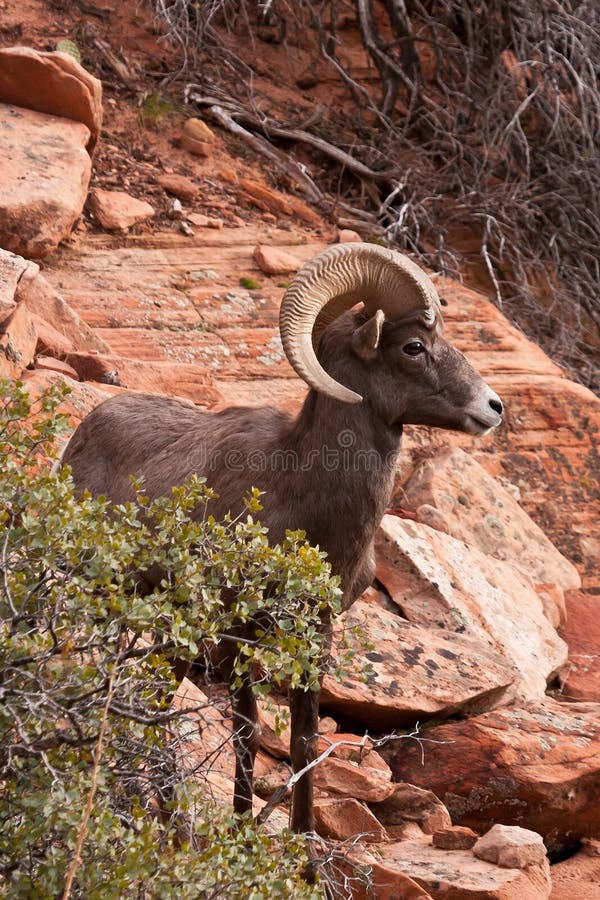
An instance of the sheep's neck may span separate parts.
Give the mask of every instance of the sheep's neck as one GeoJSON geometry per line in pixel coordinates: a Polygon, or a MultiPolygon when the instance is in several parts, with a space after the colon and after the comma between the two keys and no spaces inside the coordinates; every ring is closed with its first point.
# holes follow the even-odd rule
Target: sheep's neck
{"type": "MultiPolygon", "coordinates": [[[[285,448],[296,455],[300,467],[290,488],[310,499],[315,523],[321,523],[323,532],[332,527],[339,533],[341,525],[349,540],[362,544],[375,529],[388,504],[393,486],[396,458],[401,444],[402,426],[388,426],[377,417],[367,402],[351,407],[310,391],[299,415],[291,425],[283,441],[285,448]]],[[[311,534],[311,538],[326,541],[327,535],[311,534]]],[[[313,527],[313,532],[319,532],[318,524],[313,527]]]]}

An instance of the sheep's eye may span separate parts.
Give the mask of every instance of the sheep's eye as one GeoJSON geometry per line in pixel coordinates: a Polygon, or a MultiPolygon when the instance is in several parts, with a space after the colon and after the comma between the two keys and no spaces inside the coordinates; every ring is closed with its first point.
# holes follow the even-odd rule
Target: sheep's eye
{"type": "Polygon", "coordinates": [[[403,348],[403,352],[410,356],[417,356],[425,351],[425,346],[421,341],[415,340],[406,344],[403,348]]]}

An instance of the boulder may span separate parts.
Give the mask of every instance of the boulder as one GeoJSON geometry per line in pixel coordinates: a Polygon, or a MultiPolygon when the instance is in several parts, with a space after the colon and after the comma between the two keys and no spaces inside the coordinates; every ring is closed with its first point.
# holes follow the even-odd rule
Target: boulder
{"type": "Polygon", "coordinates": [[[432,839],[432,845],[438,849],[447,850],[464,850],[471,849],[478,840],[478,836],[476,832],[469,828],[464,826],[449,826],[433,832],[432,839]]]}
{"type": "Polygon", "coordinates": [[[574,589],[580,586],[581,580],[576,568],[559,552],[508,491],[469,455],[459,448],[445,448],[420,464],[411,475],[402,490],[402,506],[414,512],[420,521],[420,506],[432,507],[442,514],[449,534],[486,553],[520,568],[535,582],[542,584],[555,584],[564,589],[574,589]]]}
{"type": "Polygon", "coordinates": [[[410,893],[409,884],[403,880],[407,878],[427,892],[425,896],[442,900],[537,900],[547,900],[551,891],[550,868],[547,860],[524,870],[503,868],[474,857],[471,850],[442,851],[422,842],[404,841],[379,845],[376,854],[369,851],[353,854],[356,861],[371,867],[372,886],[370,890],[353,892],[353,898],[376,898],[380,900],[411,900],[420,896],[410,893]]]}
{"type": "Polygon", "coordinates": [[[28,47],[13,47],[0,49],[0,102],[84,123],[88,130],[86,144],[88,151],[92,153],[99,137],[102,120],[102,82],[93,76],[70,54],[59,52],[41,52],[28,47]]]}
{"type": "Polygon", "coordinates": [[[360,836],[361,841],[368,843],[376,843],[388,839],[385,829],[366,805],[353,798],[316,798],[314,804],[316,831],[321,836],[336,840],[344,840],[360,836]]]}
{"type": "Polygon", "coordinates": [[[436,795],[432,792],[408,783],[399,783],[394,786],[393,792],[383,802],[371,804],[372,810],[391,836],[397,838],[401,837],[401,831],[407,823],[416,823],[424,833],[430,835],[443,829],[449,829],[452,824],[449,812],[436,795]]]}
{"type": "Polygon", "coordinates": [[[210,156],[211,146],[217,141],[214,134],[204,121],[198,118],[190,118],[185,121],[182,131],[181,138],[182,147],[195,155],[206,157],[210,156]]]}
{"type": "Polygon", "coordinates": [[[76,381],[79,381],[77,373],[68,363],[63,360],[48,356],[43,356],[36,356],[35,363],[35,368],[38,369],[53,371],[69,377],[76,381]]]}
{"type": "Polygon", "coordinates": [[[431,628],[413,624],[397,615],[374,604],[359,600],[335,622],[333,654],[338,655],[338,643],[348,639],[352,629],[359,629],[361,636],[375,648],[364,653],[359,646],[352,665],[345,665],[343,678],[339,680],[329,676],[324,677],[321,700],[323,708],[347,715],[365,726],[378,731],[386,731],[410,725],[436,715],[447,716],[460,711],[480,711],[497,705],[507,694],[517,673],[513,665],[503,660],[491,645],[491,640],[471,637],[433,623],[431,628]],[[364,669],[366,662],[371,669],[366,675],[364,669]]]}
{"type": "Polygon", "coordinates": [[[198,227],[217,229],[222,229],[224,226],[224,220],[220,218],[206,216],[206,215],[192,212],[186,215],[186,219],[192,224],[198,227]]]}
{"type": "Polygon", "coordinates": [[[361,242],[362,240],[361,236],[355,231],[350,229],[339,229],[337,233],[337,243],[361,242]]]}
{"type": "Polygon", "coordinates": [[[89,205],[92,212],[99,225],[109,231],[124,231],[136,224],[146,220],[154,216],[155,210],[149,203],[135,198],[123,191],[110,191],[98,189],[93,189],[89,195],[89,205]]]}
{"type": "Polygon", "coordinates": [[[9,250],[27,257],[43,258],[56,249],[60,241],[68,236],[84,205],[91,173],[91,161],[85,147],[90,131],[82,123],[0,103],[0,245],[9,250]]]}
{"type": "Polygon", "coordinates": [[[24,370],[33,362],[37,340],[37,334],[29,312],[24,305],[18,305],[10,315],[0,325],[0,377],[7,378],[19,378],[24,370]]]}
{"type": "Polygon", "coordinates": [[[38,267],[22,257],[9,251],[0,248],[0,322],[4,321],[16,306],[16,293],[19,282],[26,271],[33,266],[37,272],[38,267]]]}
{"type": "Polygon", "coordinates": [[[199,192],[199,186],[191,179],[185,176],[177,174],[162,174],[157,177],[158,182],[164,190],[183,201],[190,201],[196,198],[199,192]]]}
{"type": "Polygon", "coordinates": [[[329,756],[322,760],[314,769],[314,780],[315,788],[327,794],[353,798],[371,803],[376,803],[384,800],[394,791],[394,786],[391,781],[391,772],[387,764],[384,770],[380,764],[370,765],[368,756],[358,762],[336,758],[329,756]]]}
{"type": "Polygon", "coordinates": [[[477,840],[473,847],[473,852],[476,857],[506,868],[525,868],[529,866],[542,864],[546,858],[546,850],[541,836],[533,831],[516,826],[511,826],[496,824],[484,835],[477,840]]]}
{"type": "MultiPolygon", "coordinates": [[[[55,358],[57,360],[61,360],[74,350],[74,346],[71,340],[60,332],[51,324],[36,314],[32,312],[31,317],[35,327],[37,335],[36,354],[40,354],[55,358]]],[[[77,372],[75,376],[77,379],[77,372]]]]}
{"type": "MultiPolygon", "coordinates": [[[[80,317],[63,299],[40,273],[37,264],[31,262],[20,279],[15,297],[18,303],[23,303],[32,314],[42,319],[53,329],[53,333],[59,333],[75,350],[86,350],[100,352],[109,352],[108,346],[80,317]]],[[[56,338],[48,338],[57,349],[62,345],[56,343],[56,338]]]]}
{"type": "Polygon", "coordinates": [[[281,248],[258,244],[255,248],[253,255],[254,260],[260,269],[267,274],[276,275],[280,275],[297,272],[302,263],[294,256],[281,248]]]}
{"type": "MultiPolygon", "coordinates": [[[[493,558],[448,535],[420,523],[387,515],[383,519],[376,535],[377,576],[408,619],[436,630],[439,640],[449,634],[469,637],[500,656],[506,665],[514,667],[516,678],[512,689],[514,697],[526,699],[542,697],[549,682],[566,662],[567,648],[544,614],[542,600],[525,574],[507,563],[493,558]]],[[[475,655],[469,661],[462,659],[460,663],[484,669],[488,666],[475,655]]],[[[448,646],[447,657],[457,649],[448,646]]]]}
{"type": "MultiPolygon", "coordinates": [[[[35,399],[42,391],[54,386],[67,385],[70,389],[70,394],[59,404],[59,411],[67,415],[74,428],[97,406],[111,395],[111,388],[100,389],[96,386],[81,383],[72,379],[64,374],[56,371],[45,369],[26,370],[22,377],[29,394],[35,399]]],[[[68,438],[64,437],[60,442],[66,444],[68,438]]]]}
{"type": "Polygon", "coordinates": [[[423,748],[408,742],[382,748],[381,752],[392,768],[394,779],[410,782],[433,791],[447,807],[454,823],[468,826],[483,834],[495,824],[518,825],[542,835],[549,851],[554,854],[574,847],[582,837],[600,838],[600,705],[592,703],[561,703],[547,697],[525,708],[513,706],[497,710],[463,721],[430,728],[427,733],[428,742],[423,748]]]}

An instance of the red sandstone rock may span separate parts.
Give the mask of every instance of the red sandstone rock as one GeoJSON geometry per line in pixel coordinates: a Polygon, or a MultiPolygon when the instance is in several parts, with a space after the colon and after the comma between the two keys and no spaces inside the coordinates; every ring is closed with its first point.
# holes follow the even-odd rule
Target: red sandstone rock
{"type": "Polygon", "coordinates": [[[240,194],[243,198],[248,200],[261,209],[266,212],[271,212],[277,215],[283,214],[288,215],[292,215],[293,210],[289,198],[282,194],[253,179],[243,178],[239,183],[241,189],[240,194]]]}
{"type": "Polygon", "coordinates": [[[344,840],[360,835],[360,840],[369,843],[375,843],[387,840],[386,831],[378,820],[365,804],[349,797],[337,799],[319,798],[315,800],[314,807],[317,833],[321,836],[336,840],[344,840]]]}
{"type": "MultiPolygon", "coordinates": [[[[214,792],[214,796],[231,805],[234,792],[235,755],[233,751],[231,723],[220,711],[214,701],[188,679],[183,678],[172,701],[173,709],[186,714],[171,721],[171,729],[175,736],[174,748],[179,765],[184,772],[193,775],[204,789],[214,792]]],[[[267,830],[276,832],[289,825],[287,811],[277,808],[268,821],[267,830]]],[[[271,769],[272,762],[259,750],[255,771],[262,776],[271,769]]],[[[253,804],[253,811],[255,815],[263,808],[264,802],[256,797],[253,804]]]]}
{"type": "Polygon", "coordinates": [[[188,118],[184,124],[181,136],[181,143],[184,148],[195,155],[206,157],[210,155],[212,145],[216,142],[216,138],[214,134],[204,121],[198,118],[188,118]]]}
{"type": "Polygon", "coordinates": [[[186,215],[186,219],[192,224],[198,227],[206,228],[219,229],[223,228],[224,224],[224,220],[219,218],[210,217],[199,213],[190,213],[186,215]]]}
{"type": "Polygon", "coordinates": [[[186,711],[185,717],[177,720],[177,733],[180,743],[178,749],[181,764],[188,770],[201,774],[209,772],[217,772],[232,779],[235,771],[235,758],[232,742],[231,727],[226,718],[204,692],[184,676],[172,700],[173,710],[186,711]]]}
{"type": "Polygon", "coordinates": [[[52,357],[36,356],[35,363],[35,368],[38,369],[54,371],[67,376],[75,381],[79,380],[76,370],[65,361],[52,357]]]}
{"type": "Polygon", "coordinates": [[[300,261],[293,255],[279,248],[259,244],[254,248],[253,258],[260,269],[267,274],[276,275],[280,275],[297,272],[301,265],[300,261]]]}
{"type": "Polygon", "coordinates": [[[430,835],[443,829],[448,829],[452,824],[448,810],[434,793],[411,784],[405,783],[397,783],[389,797],[382,802],[371,804],[371,808],[377,817],[392,837],[400,837],[402,828],[408,823],[416,823],[424,833],[430,835]]]}
{"type": "MultiPolygon", "coordinates": [[[[90,411],[114,393],[115,389],[108,386],[102,386],[102,390],[97,386],[78,382],[58,372],[45,369],[26,370],[22,377],[28,391],[33,398],[37,397],[41,392],[52,386],[66,384],[72,392],[59,406],[59,411],[68,415],[73,427],[80,423],[90,411]]],[[[67,437],[62,440],[66,445],[67,437]]]]}
{"type": "Polygon", "coordinates": [[[516,673],[512,665],[505,662],[491,647],[489,638],[474,640],[449,628],[425,627],[408,622],[394,613],[359,600],[334,625],[334,656],[337,639],[344,636],[344,629],[357,627],[375,649],[362,656],[359,647],[353,664],[345,668],[343,679],[339,681],[327,675],[323,681],[322,707],[350,716],[370,728],[385,731],[413,724],[436,715],[448,716],[459,710],[483,710],[498,704],[511,686],[516,673]],[[365,678],[363,672],[366,661],[373,673],[365,678]]]}
{"type": "Polygon", "coordinates": [[[551,871],[553,889],[549,900],[600,900],[600,858],[596,856],[589,856],[584,846],[579,852],[567,859],[552,866],[551,871]]]}
{"type": "Polygon", "coordinates": [[[87,126],[89,133],[87,141],[88,151],[92,153],[99,136],[102,120],[102,83],[89,73],[70,54],[59,52],[41,52],[28,47],[13,47],[0,49],[0,101],[55,116],[74,120],[87,126]]]}
{"type": "Polygon", "coordinates": [[[115,355],[84,352],[74,352],[67,355],[67,362],[76,370],[82,381],[91,380],[107,384],[114,384],[133,390],[177,396],[205,406],[212,405],[222,399],[220,392],[216,389],[211,378],[197,366],[183,363],[153,361],[130,359],[115,355]]]}
{"type": "Polygon", "coordinates": [[[393,792],[394,786],[391,782],[391,772],[388,766],[387,771],[367,765],[367,761],[358,764],[349,760],[337,759],[330,756],[321,761],[314,769],[314,782],[316,788],[325,792],[330,795],[336,795],[353,798],[373,803],[381,802],[393,792]]]}
{"type": "MultiPolygon", "coordinates": [[[[541,600],[527,576],[504,561],[496,560],[456,539],[416,522],[385,515],[376,536],[377,576],[409,620],[436,628],[438,636],[459,631],[500,654],[506,663],[515,667],[517,676],[513,689],[516,696],[527,698],[543,696],[547,683],[567,660],[567,649],[545,617],[541,600]],[[445,630],[439,633],[440,624],[445,630]]],[[[476,655],[470,662],[477,664],[476,655]]]]}
{"type": "Polygon", "coordinates": [[[326,735],[331,735],[334,740],[337,733],[337,723],[332,717],[328,716],[324,716],[319,719],[318,730],[319,734],[326,735]]]}
{"type": "Polygon", "coordinates": [[[495,824],[486,834],[479,838],[473,847],[473,852],[476,857],[506,868],[516,868],[523,869],[529,866],[542,864],[546,858],[546,850],[541,836],[533,831],[516,826],[511,826],[495,824]]]}
{"type": "Polygon", "coordinates": [[[600,837],[600,705],[592,703],[559,703],[547,697],[527,708],[507,707],[464,721],[431,728],[427,733],[428,743],[425,748],[403,741],[400,747],[388,746],[381,751],[391,766],[395,780],[408,781],[433,791],[447,807],[454,822],[483,833],[496,823],[518,825],[542,834],[549,851],[554,852],[575,846],[581,837],[600,837]]]}
{"type": "Polygon", "coordinates": [[[26,367],[33,361],[37,339],[37,334],[29,312],[25,306],[20,303],[0,325],[0,377],[9,378],[18,378],[26,367]]]}
{"type": "Polygon", "coordinates": [[[443,516],[451,535],[484,552],[521,568],[537,583],[553,583],[565,589],[578,588],[581,582],[576,569],[552,544],[546,535],[531,519],[514,498],[471,457],[459,448],[449,448],[440,451],[417,467],[404,486],[401,505],[416,512],[423,503],[438,510],[443,516]]]}
{"type": "Polygon", "coordinates": [[[122,191],[109,191],[96,188],[90,191],[89,198],[90,209],[101,227],[111,231],[126,230],[136,224],[154,216],[155,212],[154,208],[145,201],[139,200],[122,191]]]}
{"type": "Polygon", "coordinates": [[[464,826],[450,826],[433,832],[432,839],[432,844],[435,848],[445,850],[467,850],[472,848],[477,841],[479,837],[476,832],[469,828],[464,826]]]}
{"type": "Polygon", "coordinates": [[[71,340],[60,332],[51,324],[36,314],[32,312],[31,317],[35,327],[37,335],[36,353],[53,357],[58,360],[64,357],[75,349],[71,340]]]}
{"type": "Polygon", "coordinates": [[[361,236],[357,232],[350,229],[339,229],[337,233],[337,239],[338,243],[361,242],[362,240],[361,236]]]}
{"type": "Polygon", "coordinates": [[[24,304],[31,313],[40,317],[68,341],[78,350],[94,350],[100,352],[108,352],[108,346],[80,317],[62,298],[39,272],[39,267],[32,262],[19,281],[16,294],[17,301],[24,304]]]}
{"type": "Polygon", "coordinates": [[[80,123],[31,110],[0,103],[0,245],[7,249],[31,258],[43,258],[56,249],[60,241],[68,236],[84,205],[91,172],[91,160],[85,148],[89,135],[87,127],[80,123]]]}
{"type": "Polygon", "coordinates": [[[20,280],[29,267],[34,266],[37,272],[37,266],[20,256],[9,251],[0,248],[0,322],[4,321],[14,309],[16,305],[15,295],[20,280]]]}
{"type": "Polygon", "coordinates": [[[600,701],[600,597],[582,592],[567,592],[565,596],[568,617],[559,632],[568,645],[569,653],[568,663],[561,673],[562,695],[567,699],[600,701]]]}
{"type": "Polygon", "coordinates": [[[157,182],[169,193],[184,201],[190,201],[196,198],[199,192],[199,186],[191,179],[185,176],[177,174],[162,174],[157,177],[157,182]]]}
{"type": "Polygon", "coordinates": [[[475,858],[470,850],[459,850],[443,852],[420,842],[403,841],[399,843],[382,844],[377,849],[377,854],[369,851],[352,854],[357,861],[372,866],[372,887],[370,892],[359,889],[353,896],[360,900],[364,898],[376,898],[382,900],[409,900],[420,895],[411,893],[410,883],[404,881],[407,877],[426,891],[427,897],[443,900],[538,900],[547,900],[551,890],[550,869],[547,859],[543,864],[532,866],[524,870],[503,868],[475,858]]]}

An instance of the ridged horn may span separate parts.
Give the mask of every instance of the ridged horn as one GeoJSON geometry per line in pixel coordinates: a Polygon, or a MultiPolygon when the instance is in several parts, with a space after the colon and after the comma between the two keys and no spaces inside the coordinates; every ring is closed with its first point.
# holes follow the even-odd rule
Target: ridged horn
{"type": "Polygon", "coordinates": [[[363,397],[335,381],[317,361],[312,338],[345,311],[361,301],[371,316],[380,308],[389,321],[405,317],[413,311],[421,313],[432,325],[441,313],[441,304],[435,287],[427,275],[407,256],[375,244],[363,243],[346,243],[330,247],[309,260],[298,272],[283,297],[279,320],[281,340],[288,360],[295,371],[309,386],[330,397],[349,403],[359,403],[363,397]]]}

